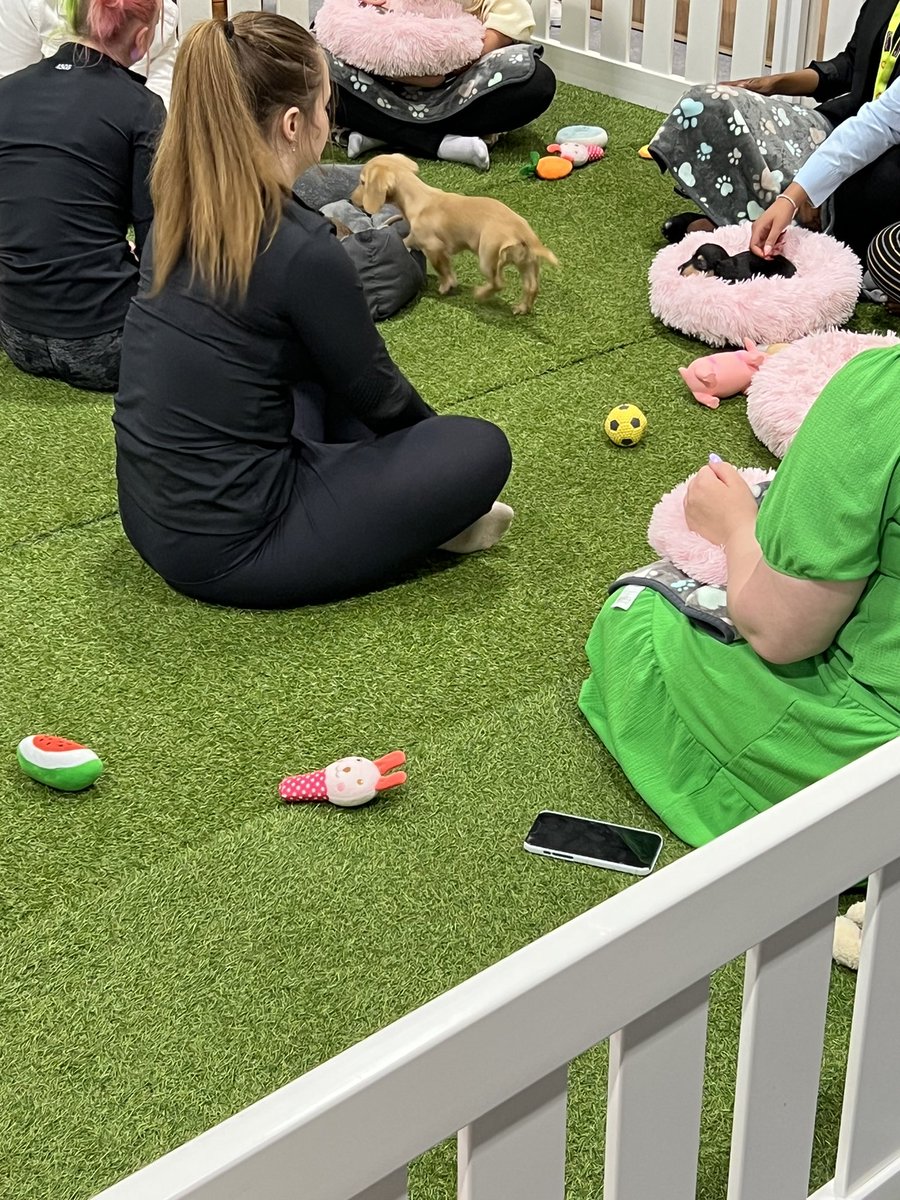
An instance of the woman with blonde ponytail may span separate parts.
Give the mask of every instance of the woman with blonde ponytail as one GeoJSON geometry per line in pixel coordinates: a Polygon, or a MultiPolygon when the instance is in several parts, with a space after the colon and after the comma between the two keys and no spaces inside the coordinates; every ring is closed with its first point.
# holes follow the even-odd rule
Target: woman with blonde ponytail
{"type": "Polygon", "coordinates": [[[52,377],[82,388],[111,391],[117,384],[122,331],[127,308],[138,287],[138,261],[153,214],[147,176],[165,111],[163,102],[130,67],[146,55],[158,21],[160,0],[67,0],[65,7],[71,36],[54,55],[0,80],[0,346],[20,369],[35,375],[52,377]],[[135,248],[127,240],[130,225],[135,230],[135,248]]]}
{"type": "Polygon", "coordinates": [[[495,502],[511,468],[508,442],[497,427],[473,418],[435,415],[392,361],[372,321],[355,269],[327,220],[292,197],[291,183],[318,160],[329,134],[329,77],[323,55],[307,30],[280,15],[246,11],[230,21],[206,21],[188,32],[176,61],[169,116],[151,177],[156,219],[142,267],[142,287],[127,317],[115,417],[120,512],[125,532],[144,560],[176,590],[206,602],[253,608],[281,608],[323,602],[383,585],[439,547],[460,553],[489,547],[504,534],[513,510],[495,502]]]}

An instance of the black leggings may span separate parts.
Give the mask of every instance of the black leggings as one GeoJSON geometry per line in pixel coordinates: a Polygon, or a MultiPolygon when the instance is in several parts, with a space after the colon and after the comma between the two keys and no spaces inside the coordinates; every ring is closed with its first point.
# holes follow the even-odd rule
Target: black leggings
{"type": "Polygon", "coordinates": [[[541,115],[551,105],[556,89],[556,79],[551,69],[539,59],[535,59],[535,71],[528,79],[518,82],[510,82],[467,105],[458,112],[442,120],[420,125],[393,117],[340,86],[335,87],[337,101],[335,121],[337,125],[384,142],[394,149],[408,152],[418,157],[435,158],[441,142],[446,135],[482,136],[506,132],[523,127],[541,115]]]}
{"type": "Polygon", "coordinates": [[[204,602],[243,608],[288,608],[331,601],[377,588],[394,581],[406,570],[488,512],[504,486],[511,468],[511,449],[501,429],[483,420],[461,416],[430,416],[407,429],[351,442],[298,443],[299,462],[291,503],[275,525],[262,532],[237,538],[181,533],[157,525],[120,491],[120,514],[126,534],[145,561],[177,591],[204,602]]]}

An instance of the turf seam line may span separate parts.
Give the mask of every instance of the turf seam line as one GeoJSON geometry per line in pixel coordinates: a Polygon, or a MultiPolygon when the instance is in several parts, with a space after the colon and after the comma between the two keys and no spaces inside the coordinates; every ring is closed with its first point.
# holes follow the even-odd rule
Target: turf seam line
{"type": "Polygon", "coordinates": [[[651,332],[638,338],[593,351],[567,361],[553,364],[542,370],[525,376],[513,382],[507,380],[482,391],[469,394],[448,403],[455,405],[489,396],[499,391],[528,384],[554,373],[570,369],[619,351],[635,347],[645,342],[661,338],[666,331],[660,330],[651,332]]]}
{"type": "Polygon", "coordinates": [[[109,511],[73,522],[63,524],[52,529],[27,535],[1,547],[0,551],[5,552],[13,551],[25,547],[35,545],[71,531],[83,529],[106,522],[119,516],[119,510],[116,508],[109,511]]]}
{"type": "MultiPolygon", "coordinates": [[[[498,383],[482,391],[464,395],[448,403],[448,409],[487,397],[510,387],[523,386],[557,372],[567,370],[620,351],[632,348],[648,341],[660,338],[663,331],[652,331],[642,336],[602,348],[568,360],[549,365],[543,370],[524,376],[512,383],[506,381],[498,383]]],[[[0,547],[0,553],[12,552],[21,548],[33,546],[71,532],[86,529],[118,517],[118,508],[94,516],[60,525],[52,529],[31,534],[0,547]]]]}

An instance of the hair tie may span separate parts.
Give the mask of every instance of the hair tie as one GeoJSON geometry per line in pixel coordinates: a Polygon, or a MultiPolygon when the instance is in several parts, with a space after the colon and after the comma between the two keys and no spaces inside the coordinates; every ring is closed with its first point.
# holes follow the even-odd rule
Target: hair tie
{"type": "Polygon", "coordinates": [[[224,33],[226,40],[233,41],[234,33],[234,27],[233,23],[230,19],[224,21],[223,26],[224,33]]]}

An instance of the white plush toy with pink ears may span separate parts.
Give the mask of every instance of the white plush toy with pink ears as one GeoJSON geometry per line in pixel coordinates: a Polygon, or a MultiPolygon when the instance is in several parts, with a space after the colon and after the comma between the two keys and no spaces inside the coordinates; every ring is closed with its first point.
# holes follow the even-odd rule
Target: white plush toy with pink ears
{"type": "Polygon", "coordinates": [[[577,142],[564,142],[547,145],[548,154],[557,156],[572,163],[572,167],[580,167],[601,160],[605,155],[604,149],[597,145],[588,145],[577,142]]]}
{"type": "Polygon", "coordinates": [[[339,807],[357,807],[369,803],[381,792],[407,782],[407,773],[393,769],[406,763],[404,751],[397,750],[374,761],[360,757],[343,758],[318,771],[283,779],[279,787],[280,798],[288,803],[327,801],[339,807]]]}

